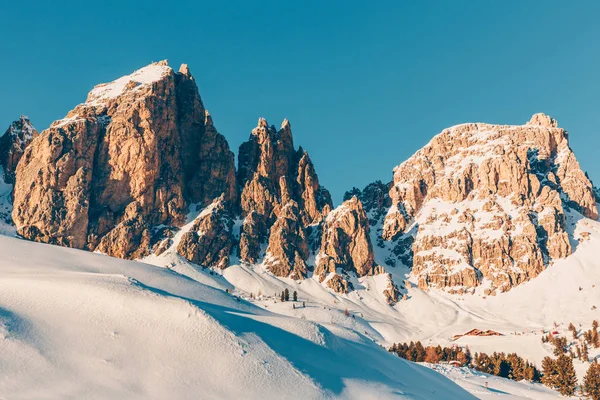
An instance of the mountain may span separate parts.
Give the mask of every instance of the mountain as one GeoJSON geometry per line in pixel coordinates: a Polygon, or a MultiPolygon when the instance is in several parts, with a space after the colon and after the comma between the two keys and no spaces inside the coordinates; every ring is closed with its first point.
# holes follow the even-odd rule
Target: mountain
{"type": "Polygon", "coordinates": [[[388,185],[377,183],[355,192],[369,204],[369,210],[375,210],[372,221],[379,246],[388,250],[386,262],[391,265],[403,263],[411,268],[411,275],[422,289],[437,288],[460,294],[478,289],[487,295],[506,291],[537,276],[553,262],[568,256],[573,252],[574,244],[566,224],[566,213],[572,209],[591,219],[598,219],[598,212],[592,183],[581,169],[569,145],[567,132],[558,126],[555,120],[543,114],[537,114],[524,126],[465,124],[446,129],[406,161],[394,169],[394,180],[388,185]]]}
{"type": "Polygon", "coordinates": [[[122,258],[138,258],[150,253],[163,232],[155,230],[157,226],[174,226],[185,220],[189,203],[204,206],[223,193],[228,200],[236,197],[234,157],[226,141],[215,129],[209,114],[204,108],[193,78],[185,65],[176,73],[164,61],[150,65],[111,83],[96,86],[89,94],[85,103],[80,104],[63,119],[55,122],[31,142],[17,168],[14,195],[13,219],[20,235],[28,239],[82,249],[94,250],[122,258]]]}
{"type": "MultiPolygon", "coordinates": [[[[525,125],[462,124],[444,130],[394,170],[392,180],[349,190],[336,208],[307,151],[295,144],[290,121],[284,120],[279,130],[261,117],[235,157],[207,111],[187,65],[175,72],[164,60],[91,90],[86,100],[38,135],[25,116],[11,125],[0,141],[3,178],[0,187],[0,233],[42,243],[0,237],[0,287],[0,355],[0,369],[11,377],[0,385],[0,394],[18,392],[35,399],[50,389],[53,398],[76,397],[191,397],[201,389],[208,397],[369,398],[468,398],[468,394],[437,375],[392,356],[382,349],[399,342],[421,341],[424,345],[469,346],[473,352],[514,352],[537,364],[554,350],[540,339],[543,331],[567,335],[571,321],[582,332],[598,317],[600,266],[595,256],[600,240],[596,191],[569,146],[569,134],[551,117],[537,113],[525,125]],[[498,335],[482,337],[463,335],[475,329],[496,331],[498,335]]],[[[431,366],[479,398],[491,395],[552,398],[556,393],[531,383],[511,382],[445,366],[431,366]]],[[[575,367],[580,378],[590,360],[576,359],[575,367]]],[[[569,346],[581,345],[579,336],[569,346]]]]}
{"type": "MultiPolygon", "coordinates": [[[[105,399],[109,398],[146,399],[235,399],[293,398],[312,399],[334,398],[353,399],[375,398],[404,399],[467,399],[474,398],[445,377],[429,369],[400,359],[388,353],[360,333],[332,324],[318,324],[306,320],[279,315],[221,290],[215,289],[164,268],[0,236],[0,359],[0,397],[40,399],[105,399]]],[[[313,302],[306,307],[318,307],[313,302]]]]}
{"type": "MultiPolygon", "coordinates": [[[[342,235],[332,246],[330,242],[332,218],[325,220],[333,207],[330,193],[321,186],[310,156],[304,149],[295,147],[290,123],[286,119],[279,130],[262,118],[239,149],[237,170],[227,140],[216,131],[211,117],[204,107],[194,80],[186,64],[177,73],[165,61],[152,64],[110,83],[98,85],[89,93],[86,101],[69,112],[66,118],[55,122],[28,146],[16,171],[12,217],[19,235],[30,240],[99,252],[121,258],[138,259],[163,252],[173,246],[173,237],[185,223],[188,213],[204,209],[173,250],[196,264],[208,267],[227,268],[233,258],[247,264],[263,263],[275,276],[304,280],[315,267],[322,283],[344,293],[352,288],[348,271],[360,276],[385,272],[374,263],[366,218],[357,199],[353,204],[358,225],[341,228],[342,235]],[[316,267],[310,260],[320,260],[316,267]]],[[[388,274],[389,286],[386,290],[390,303],[398,300],[396,287],[388,274]]]]}

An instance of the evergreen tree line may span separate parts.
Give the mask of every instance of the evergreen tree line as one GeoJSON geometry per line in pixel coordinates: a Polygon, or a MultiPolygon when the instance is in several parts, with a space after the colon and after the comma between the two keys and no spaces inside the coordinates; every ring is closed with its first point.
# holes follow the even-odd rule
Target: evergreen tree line
{"type": "Polygon", "coordinates": [[[490,355],[482,352],[480,353],[475,353],[472,364],[472,368],[478,371],[497,376],[517,381],[525,380],[531,382],[539,382],[541,377],[541,373],[534,364],[524,359],[515,353],[504,354],[503,352],[499,353],[495,352],[490,355]]]}
{"type": "MultiPolygon", "coordinates": [[[[540,382],[566,396],[571,396],[575,394],[578,385],[578,381],[573,364],[573,357],[564,353],[558,355],[556,359],[545,357],[542,362],[542,371],[538,370],[536,366],[514,353],[507,354],[494,352],[493,354],[477,353],[472,357],[468,347],[463,350],[459,347],[423,346],[420,341],[407,343],[394,344],[389,348],[389,352],[395,353],[400,357],[410,361],[434,363],[457,361],[461,366],[467,366],[484,373],[518,381],[540,382]]],[[[582,394],[593,400],[600,400],[600,365],[595,358],[587,371],[580,389],[582,394]]],[[[559,341],[559,346],[563,343],[559,341]]]]}
{"type": "Polygon", "coordinates": [[[430,346],[424,347],[420,341],[414,342],[411,341],[410,344],[402,343],[392,345],[389,350],[390,352],[395,353],[400,357],[410,361],[419,362],[437,363],[444,362],[456,361],[462,366],[466,366],[470,365],[472,357],[468,347],[463,351],[463,349],[459,347],[452,347],[430,346]]]}

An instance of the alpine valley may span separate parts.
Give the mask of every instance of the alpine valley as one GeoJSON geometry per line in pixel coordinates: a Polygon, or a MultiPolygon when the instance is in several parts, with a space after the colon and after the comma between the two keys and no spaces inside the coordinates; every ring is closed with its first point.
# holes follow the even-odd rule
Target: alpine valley
{"type": "Polygon", "coordinates": [[[417,399],[559,399],[560,385],[551,385],[542,360],[570,354],[579,384],[600,350],[591,337],[600,316],[600,229],[597,192],[569,146],[569,133],[549,116],[539,113],[521,126],[469,123],[446,128],[389,175],[363,188],[350,188],[339,206],[321,184],[308,152],[294,142],[291,123],[285,119],[278,130],[261,117],[235,155],[206,108],[187,64],[175,70],[162,60],[90,91],[86,100],[40,133],[24,115],[10,125],[0,140],[0,234],[0,398],[37,399],[216,399],[370,399],[394,398],[417,399]],[[495,361],[512,353],[525,361],[529,376],[512,364],[508,373],[495,361]]]}

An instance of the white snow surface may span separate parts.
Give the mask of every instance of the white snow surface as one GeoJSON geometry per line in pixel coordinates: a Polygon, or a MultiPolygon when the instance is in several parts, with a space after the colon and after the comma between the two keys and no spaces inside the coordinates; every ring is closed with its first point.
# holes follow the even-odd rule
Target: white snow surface
{"type": "Polygon", "coordinates": [[[138,84],[133,90],[135,90],[142,86],[149,85],[160,80],[172,71],[172,68],[162,62],[156,62],[137,70],[131,74],[119,78],[112,82],[96,85],[88,95],[87,104],[99,104],[106,100],[117,98],[126,90],[126,86],[132,81],[138,84]]]}
{"type": "MultiPolygon", "coordinates": [[[[481,292],[459,296],[436,290],[425,292],[408,282],[407,298],[394,306],[387,305],[382,293],[388,283],[384,275],[372,277],[355,278],[352,282],[355,289],[346,295],[340,295],[325,287],[314,278],[298,281],[272,276],[262,264],[250,265],[237,263],[222,271],[201,268],[188,262],[173,251],[177,243],[160,257],[153,256],[145,260],[157,265],[166,266],[213,287],[226,289],[264,309],[278,314],[315,322],[327,326],[332,330],[355,332],[387,348],[393,343],[421,340],[424,345],[469,346],[472,352],[515,352],[541,367],[541,360],[546,356],[553,356],[552,346],[541,342],[542,334],[554,331],[567,335],[567,326],[571,321],[582,331],[590,328],[592,321],[600,318],[600,312],[596,309],[600,304],[600,261],[597,256],[597,250],[600,246],[600,223],[583,217],[575,212],[569,212],[567,221],[575,252],[570,257],[554,262],[536,278],[507,292],[485,297],[481,292]],[[454,342],[451,337],[474,329],[498,331],[502,336],[477,337],[465,336],[454,342]],[[285,288],[298,293],[298,303],[279,302],[279,294],[285,288]]],[[[560,398],[557,393],[537,385],[509,382],[501,378],[493,378],[501,388],[492,394],[486,390],[486,396],[517,398],[560,398]]],[[[478,375],[463,376],[454,380],[477,397],[481,397],[482,383],[474,383],[478,375]]],[[[398,284],[409,278],[406,267],[386,267],[398,284]]],[[[575,359],[575,367],[581,381],[589,364],[575,359]]],[[[387,253],[375,246],[377,262],[381,264],[387,253]]],[[[590,349],[591,358],[600,356],[599,350],[590,349]]]]}
{"type": "Polygon", "coordinates": [[[507,398],[517,400],[547,400],[559,398],[565,398],[557,395],[556,391],[548,388],[539,383],[518,382],[478,372],[465,367],[461,368],[445,364],[423,364],[446,376],[478,398],[483,400],[503,398],[507,398]]]}
{"type": "MultiPolygon", "coordinates": [[[[541,342],[542,333],[556,330],[565,335],[570,321],[583,331],[600,315],[596,307],[600,302],[600,260],[596,257],[600,242],[600,223],[572,214],[568,216],[574,238],[587,237],[569,258],[557,261],[535,279],[497,296],[464,295],[458,296],[439,291],[424,292],[413,286],[408,288],[408,299],[390,307],[381,294],[387,283],[385,275],[353,279],[355,290],[347,295],[336,294],[312,278],[301,281],[275,277],[261,265],[236,264],[222,271],[202,268],[186,261],[173,251],[182,233],[192,225],[195,215],[175,238],[172,248],[160,256],[146,258],[152,265],[0,236],[0,378],[0,398],[16,393],[22,398],[301,398],[414,398],[430,399],[473,398],[435,373],[383,351],[394,342],[421,340],[424,345],[432,344],[469,346],[472,352],[515,352],[540,366],[542,357],[553,354],[551,346],[541,342]],[[475,329],[499,331],[503,336],[463,337],[454,342],[451,337],[475,329]],[[279,293],[286,288],[298,294],[298,302],[279,302],[279,293]]],[[[538,385],[507,380],[444,366],[433,367],[477,398],[560,398],[557,393],[538,385]]],[[[397,283],[405,279],[405,268],[388,268],[397,283]]],[[[589,364],[575,359],[575,367],[581,380],[589,364]]],[[[592,358],[598,356],[598,350],[590,349],[592,358]]]]}
{"type": "Polygon", "coordinates": [[[138,262],[115,259],[106,256],[0,236],[0,372],[0,398],[37,399],[187,399],[309,399],[332,398],[363,399],[399,398],[414,399],[465,399],[474,397],[441,375],[425,367],[402,360],[378,346],[362,333],[334,323],[317,323],[304,319],[281,315],[167,269],[138,262]]]}

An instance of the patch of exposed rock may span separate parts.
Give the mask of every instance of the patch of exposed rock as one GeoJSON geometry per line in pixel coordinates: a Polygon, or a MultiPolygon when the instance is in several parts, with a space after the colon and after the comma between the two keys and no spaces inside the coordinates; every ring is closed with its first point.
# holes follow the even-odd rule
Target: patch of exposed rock
{"type": "Polygon", "coordinates": [[[394,283],[390,274],[386,274],[387,276],[387,287],[383,290],[383,294],[385,299],[388,304],[393,305],[399,301],[400,296],[400,292],[396,284],[394,283]]]}
{"type": "Polygon", "coordinates": [[[182,256],[194,263],[207,267],[215,267],[223,269],[229,266],[229,257],[234,244],[232,233],[233,221],[231,214],[224,200],[225,196],[222,196],[204,209],[196,219],[190,230],[183,234],[176,251],[182,256]]]}
{"type": "Polygon", "coordinates": [[[450,291],[464,293],[486,282],[488,293],[507,290],[538,275],[553,260],[568,256],[572,251],[565,220],[566,209],[576,210],[588,218],[598,219],[598,213],[592,185],[569,147],[567,132],[558,126],[555,120],[543,114],[537,114],[524,126],[479,124],[463,124],[445,130],[408,160],[394,169],[394,180],[389,194],[391,203],[381,227],[381,238],[393,242],[411,252],[412,274],[418,281],[421,288],[444,288],[450,291]]]}
{"type": "Polygon", "coordinates": [[[369,220],[361,202],[355,195],[348,200],[344,201],[341,205],[329,213],[323,224],[322,231],[321,246],[316,258],[316,265],[315,274],[321,282],[325,282],[327,286],[340,293],[346,293],[351,285],[342,275],[352,273],[359,277],[378,274],[385,272],[381,266],[377,266],[374,260],[374,255],[369,233],[369,220]]]}
{"type": "Polygon", "coordinates": [[[307,274],[307,265],[305,260],[309,257],[309,249],[306,232],[301,219],[299,209],[295,201],[291,201],[281,208],[277,219],[270,229],[270,235],[264,263],[268,270],[277,276],[286,277],[290,277],[294,279],[302,279],[307,274]]]}
{"type": "Polygon", "coordinates": [[[268,241],[266,265],[275,275],[286,277],[290,275],[297,279],[305,276],[307,270],[306,261],[309,255],[306,230],[310,225],[319,224],[332,208],[331,196],[327,190],[320,186],[316,172],[307,152],[300,148],[295,150],[290,123],[285,119],[280,130],[268,125],[267,121],[261,118],[257,126],[252,132],[249,140],[240,146],[238,165],[238,181],[240,189],[240,211],[244,219],[240,234],[239,257],[243,262],[255,263],[260,259],[262,246],[268,241]]]}
{"type": "Polygon", "coordinates": [[[114,82],[97,86],[89,93],[87,101],[70,112],[65,119],[57,121],[32,141],[18,164],[14,192],[13,219],[20,235],[31,240],[99,251],[118,257],[137,258],[148,254],[153,245],[153,227],[160,225],[182,225],[190,203],[206,205],[223,194],[226,200],[236,202],[234,157],[223,137],[216,132],[209,114],[205,110],[193,79],[185,65],[176,73],[164,62],[152,64],[114,82]]]}
{"type": "Polygon", "coordinates": [[[25,151],[31,142],[38,134],[37,130],[33,126],[27,116],[21,116],[18,120],[14,121],[0,138],[0,166],[2,166],[5,183],[13,184],[15,179],[15,172],[17,165],[25,151]]]}

